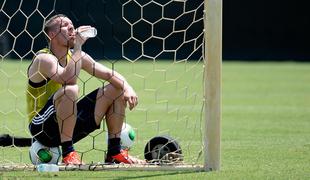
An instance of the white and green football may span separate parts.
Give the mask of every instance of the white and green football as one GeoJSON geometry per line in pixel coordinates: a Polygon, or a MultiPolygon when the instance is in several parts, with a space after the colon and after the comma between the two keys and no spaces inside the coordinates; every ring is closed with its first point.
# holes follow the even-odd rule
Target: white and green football
{"type": "Polygon", "coordinates": [[[61,152],[59,147],[47,147],[43,145],[37,141],[36,141],[34,142],[33,142],[30,148],[29,153],[30,159],[33,164],[36,165],[44,163],[49,164],[58,164],[59,161],[61,157],[61,152]]]}
{"type": "Polygon", "coordinates": [[[131,125],[130,125],[126,123],[124,123],[122,127],[121,136],[120,135],[121,141],[121,145],[123,149],[129,149],[133,146],[136,136],[135,132],[131,125]]]}
{"type": "MultiPolygon", "coordinates": [[[[136,138],[136,134],[134,130],[131,125],[128,125],[130,124],[124,122],[122,127],[121,136],[120,134],[121,141],[121,145],[122,149],[128,149],[128,150],[132,147],[134,143],[136,138]]],[[[108,133],[106,133],[106,141],[108,141],[108,133]]]]}

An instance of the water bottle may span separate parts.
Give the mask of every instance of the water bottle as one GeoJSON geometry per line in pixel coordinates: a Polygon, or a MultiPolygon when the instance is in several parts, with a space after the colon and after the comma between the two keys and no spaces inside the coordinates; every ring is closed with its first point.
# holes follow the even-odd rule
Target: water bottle
{"type": "Polygon", "coordinates": [[[96,36],[97,34],[97,29],[93,27],[88,28],[87,30],[80,32],[81,36],[85,37],[86,38],[92,38],[96,36]]]}
{"type": "Polygon", "coordinates": [[[37,166],[36,168],[38,172],[58,172],[59,170],[59,169],[58,165],[54,164],[44,164],[46,163],[42,164],[37,165],[37,166]]]}

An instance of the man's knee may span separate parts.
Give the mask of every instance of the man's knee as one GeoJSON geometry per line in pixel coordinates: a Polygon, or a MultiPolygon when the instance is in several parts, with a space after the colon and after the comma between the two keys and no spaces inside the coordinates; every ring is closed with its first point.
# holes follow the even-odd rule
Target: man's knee
{"type": "Polygon", "coordinates": [[[105,85],[104,89],[100,88],[100,91],[105,91],[102,94],[102,95],[107,97],[107,98],[112,100],[113,101],[118,101],[123,99],[123,95],[124,93],[122,89],[117,88],[110,84],[106,86],[105,85]]]}
{"type": "Polygon", "coordinates": [[[68,99],[72,101],[76,101],[78,98],[79,89],[78,85],[65,85],[62,89],[55,94],[54,99],[54,100],[59,101],[64,100],[68,100],[68,99]]]}
{"type": "Polygon", "coordinates": [[[79,89],[78,85],[66,85],[64,88],[64,92],[65,96],[66,94],[70,96],[73,96],[78,97],[79,89]]]}

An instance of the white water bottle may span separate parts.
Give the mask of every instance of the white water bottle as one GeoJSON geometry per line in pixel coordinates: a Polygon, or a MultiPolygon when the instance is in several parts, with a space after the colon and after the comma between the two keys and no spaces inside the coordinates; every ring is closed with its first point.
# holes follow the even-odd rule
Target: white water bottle
{"type": "Polygon", "coordinates": [[[58,172],[59,170],[59,169],[58,165],[54,164],[44,164],[46,163],[42,164],[37,165],[37,166],[36,168],[38,172],[58,172]]]}
{"type": "Polygon", "coordinates": [[[81,36],[85,37],[86,38],[92,38],[96,36],[97,34],[97,29],[93,27],[88,28],[87,30],[80,32],[81,36]]]}

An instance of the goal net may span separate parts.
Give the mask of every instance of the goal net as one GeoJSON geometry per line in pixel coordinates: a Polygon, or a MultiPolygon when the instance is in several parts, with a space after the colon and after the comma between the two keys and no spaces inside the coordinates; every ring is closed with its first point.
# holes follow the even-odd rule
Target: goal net
{"type": "MultiPolygon", "coordinates": [[[[19,144],[19,138],[32,138],[28,128],[28,123],[26,109],[26,100],[27,68],[38,50],[48,46],[43,29],[44,22],[51,16],[59,13],[67,15],[76,27],[83,25],[90,25],[96,27],[98,32],[96,37],[88,40],[83,46],[83,50],[105,66],[122,74],[137,92],[139,99],[139,105],[132,111],[126,111],[125,122],[132,126],[136,134],[134,144],[129,151],[131,155],[143,159],[151,155],[157,166],[150,164],[143,166],[147,169],[155,169],[159,167],[163,169],[174,169],[170,167],[206,169],[219,169],[219,121],[219,103],[218,90],[215,95],[217,99],[206,98],[212,90],[206,90],[207,86],[216,86],[219,82],[211,83],[205,81],[214,76],[208,73],[206,67],[213,64],[207,60],[207,55],[222,52],[207,52],[206,33],[213,33],[203,28],[209,20],[205,9],[207,1],[201,0],[90,0],[83,1],[37,0],[30,1],[22,0],[0,0],[0,7],[0,111],[0,133],[12,136],[12,144],[7,145],[0,138],[0,169],[33,169],[29,156],[29,147],[24,147],[19,144]],[[166,137],[168,141],[161,141],[157,144],[149,144],[150,140],[155,137],[166,137]],[[169,152],[169,148],[178,155],[160,156],[161,153],[169,152]],[[215,108],[209,108],[209,102],[215,104],[215,108]],[[207,161],[211,164],[208,168],[207,161]],[[210,124],[206,118],[210,118],[210,124]]],[[[89,167],[84,168],[94,167],[109,170],[109,166],[104,164],[104,160],[107,149],[107,129],[104,120],[100,128],[75,144],[75,148],[89,167]]],[[[80,90],[79,98],[83,98],[87,94],[93,90],[108,83],[94,77],[82,71],[78,78],[80,90]]],[[[214,46],[218,46],[219,39],[215,40],[209,39],[214,42],[214,46]]],[[[220,73],[216,65],[211,72],[220,73]]],[[[218,17],[210,17],[210,23],[214,22],[218,17]]],[[[210,7],[217,6],[210,2],[210,7]]],[[[220,81],[218,76],[214,81],[220,81]]]]}

